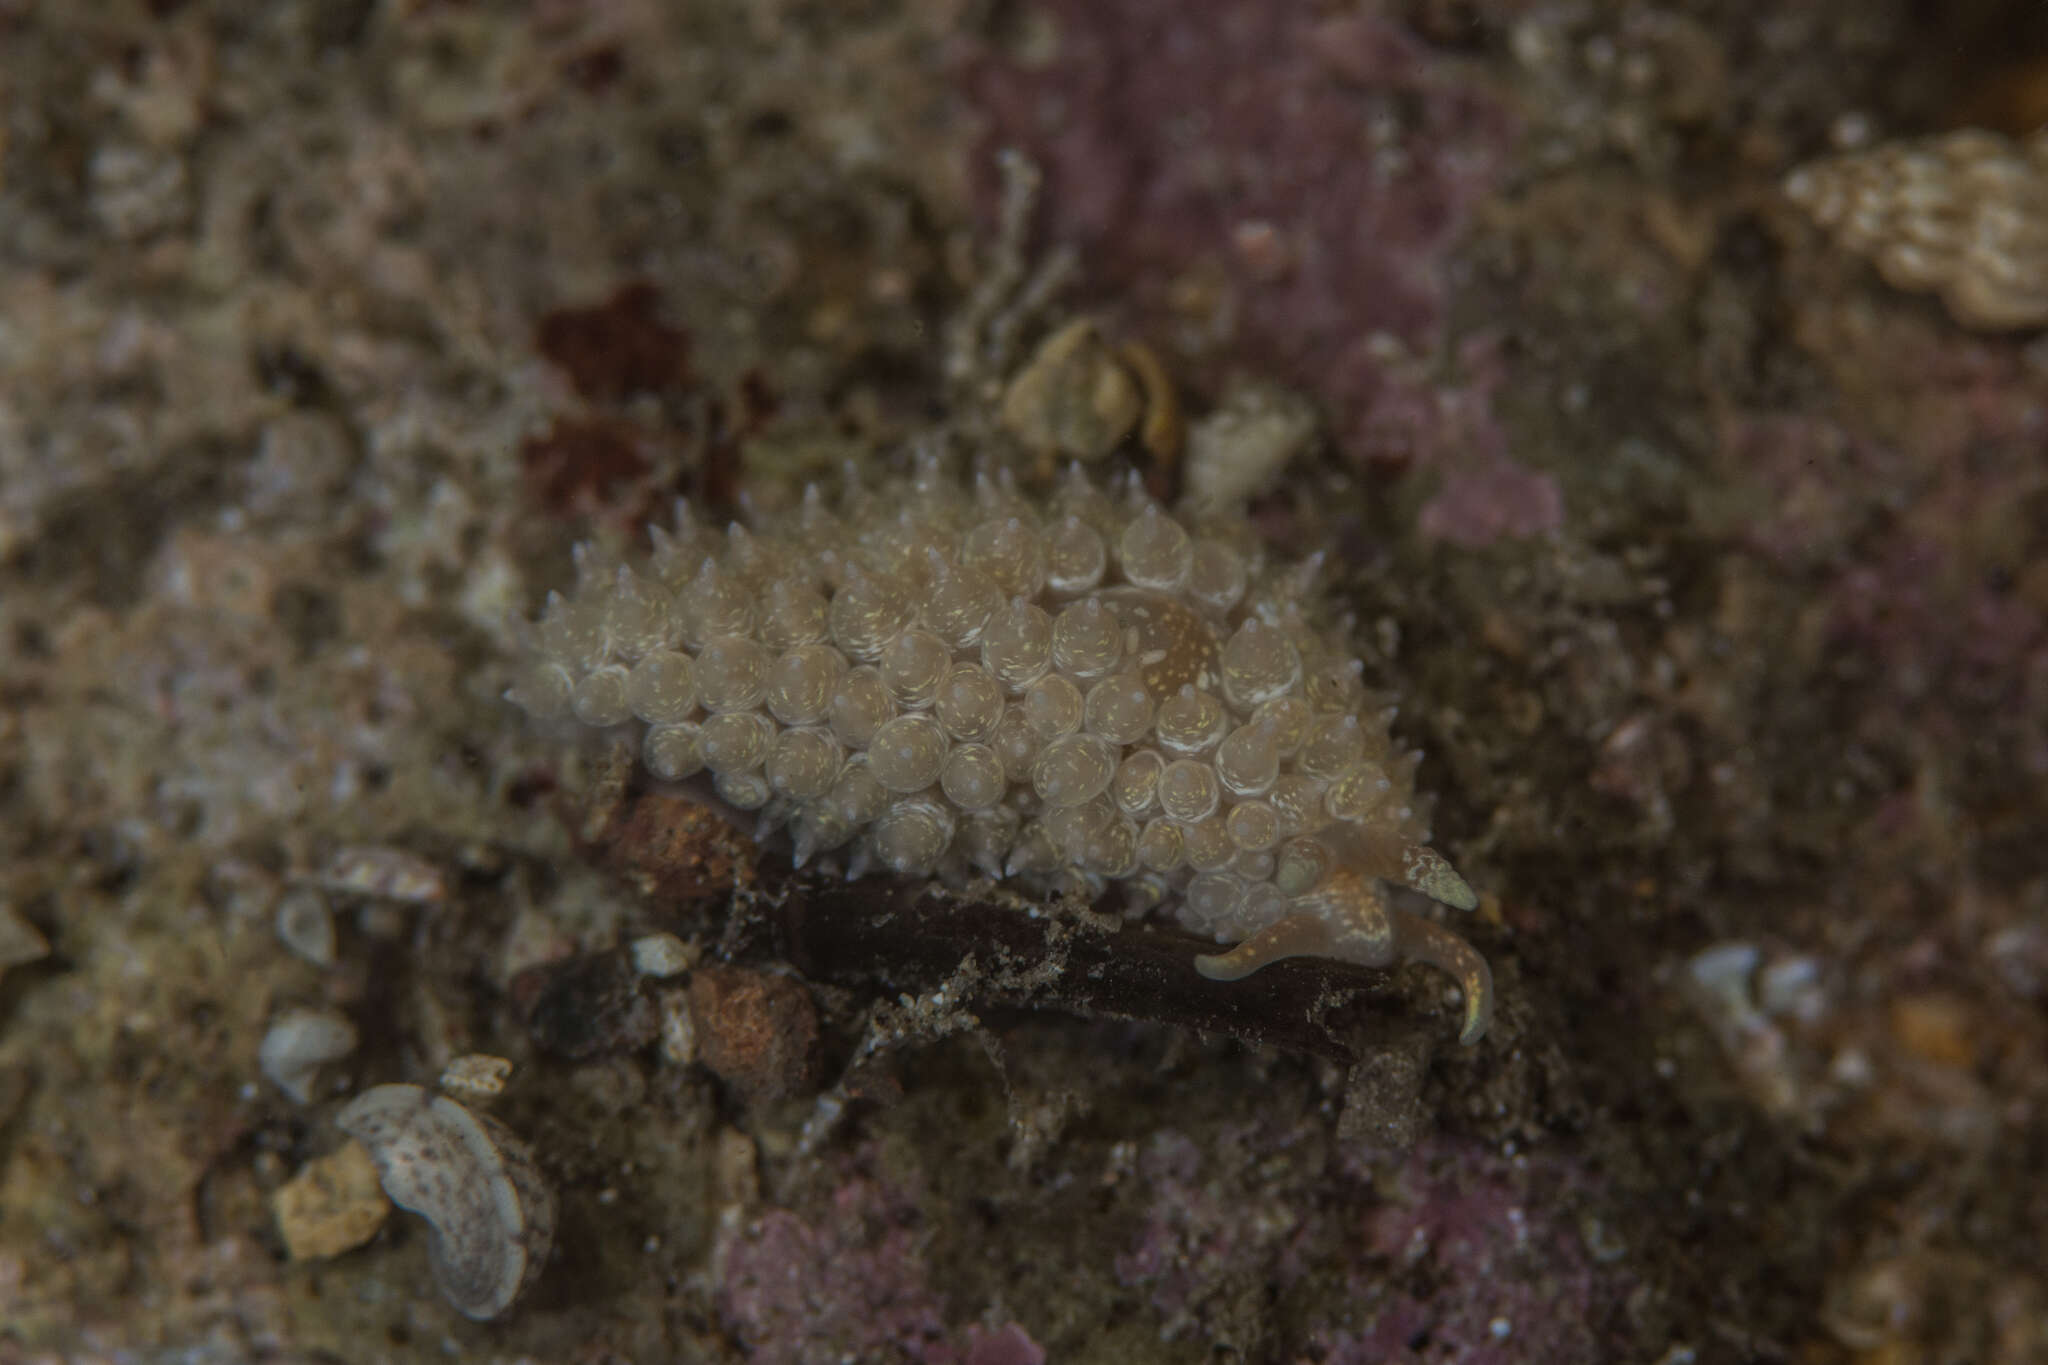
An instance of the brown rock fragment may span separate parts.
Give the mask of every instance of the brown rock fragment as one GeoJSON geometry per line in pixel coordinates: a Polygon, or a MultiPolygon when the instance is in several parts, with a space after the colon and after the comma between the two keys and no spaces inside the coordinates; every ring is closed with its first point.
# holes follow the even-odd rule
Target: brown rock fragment
{"type": "Polygon", "coordinates": [[[714,967],[696,972],[690,984],[689,1002],[696,1029],[699,1061],[751,1099],[775,1099],[797,1094],[817,1083],[819,1030],[815,1008],[803,987],[789,978],[736,968],[714,967]]]}
{"type": "Polygon", "coordinates": [[[1889,1010],[1891,1032],[1900,1046],[1918,1058],[1943,1066],[1969,1070],[1976,1062],[1978,1047],[1968,1005],[1951,994],[1931,992],[1894,999],[1889,1010]]]}
{"type": "Polygon", "coordinates": [[[730,822],[701,802],[666,793],[650,792],[621,803],[594,839],[605,863],[634,881],[643,894],[667,906],[684,906],[730,895],[739,879],[750,874],[755,849],[730,822]]]}

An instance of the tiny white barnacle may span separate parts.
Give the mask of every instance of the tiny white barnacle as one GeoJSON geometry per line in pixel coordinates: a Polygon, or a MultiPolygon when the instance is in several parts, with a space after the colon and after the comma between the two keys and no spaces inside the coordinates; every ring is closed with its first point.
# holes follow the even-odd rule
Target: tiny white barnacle
{"type": "Polygon", "coordinates": [[[976,875],[1006,875],[1033,892],[1113,884],[1232,948],[1191,964],[1212,979],[1233,980],[1284,956],[1310,955],[1380,966],[1415,960],[1447,971],[1464,991],[1463,1041],[1474,1042],[1487,1028],[1493,990],[1484,958],[1438,920],[1388,904],[1380,884],[1393,881],[1455,908],[1473,908],[1474,892],[1428,843],[1412,791],[1413,762],[1391,744],[1384,700],[1370,696],[1344,630],[1322,628],[1316,557],[1289,563],[1261,553],[1247,524],[1212,508],[1193,518],[1168,511],[1129,482],[1113,494],[1075,467],[1043,504],[1002,474],[960,482],[926,457],[909,476],[849,488],[836,511],[813,486],[789,513],[759,516],[748,534],[707,537],[681,516],[645,571],[585,573],[572,598],[550,600],[513,700],[540,718],[646,726],[641,750],[654,776],[678,780],[708,767],[727,802],[788,822],[800,864],[839,851],[849,876],[877,868],[962,883],[976,875]],[[648,648],[628,670],[596,621],[648,648]],[[700,560],[682,573],[680,545],[700,560]],[[635,600],[614,610],[621,583],[635,600]]]}
{"type": "Polygon", "coordinates": [[[336,1126],[367,1148],[386,1194],[394,1204],[420,1215],[430,1226],[429,1259],[437,1282],[449,1302],[464,1315],[480,1322],[502,1315],[539,1274],[552,1242],[555,1214],[553,1193],[526,1144],[496,1120],[416,1085],[390,1084],[373,1087],[349,1103],[336,1117],[336,1126]]]}

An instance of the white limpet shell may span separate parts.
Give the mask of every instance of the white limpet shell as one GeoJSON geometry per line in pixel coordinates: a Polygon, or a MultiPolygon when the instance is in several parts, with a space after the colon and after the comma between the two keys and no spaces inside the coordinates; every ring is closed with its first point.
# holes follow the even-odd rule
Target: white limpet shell
{"type": "Polygon", "coordinates": [[[1042,503],[998,471],[965,483],[925,456],[908,476],[849,489],[839,509],[811,488],[796,509],[762,517],[749,533],[704,537],[682,512],[675,535],[656,535],[654,564],[634,574],[590,562],[572,597],[550,599],[511,698],[537,717],[646,727],[641,752],[655,777],[678,780],[706,769],[726,803],[759,812],[763,832],[791,825],[798,863],[829,857],[852,876],[873,868],[957,884],[999,874],[1040,895],[1071,885],[1116,888],[1232,948],[1191,964],[1205,975],[1231,980],[1288,955],[1332,957],[1374,966],[1417,960],[1451,973],[1464,992],[1463,1041],[1483,1034],[1492,1005],[1485,961],[1437,920],[1390,906],[1380,883],[1398,882],[1451,907],[1471,909],[1477,897],[1428,841],[1412,788],[1413,756],[1396,752],[1384,699],[1371,696],[1348,638],[1317,623],[1341,615],[1316,586],[1320,560],[1276,562],[1240,516],[1181,517],[1149,499],[1131,479],[1106,490],[1077,469],[1042,503]],[[698,559],[681,572],[681,543],[698,559]]]}
{"type": "Polygon", "coordinates": [[[394,1204],[420,1215],[430,1226],[429,1259],[441,1291],[458,1311],[478,1322],[501,1316],[538,1276],[552,1243],[555,1215],[554,1196],[527,1145],[496,1120],[414,1085],[386,1084],[367,1090],[336,1115],[336,1126],[368,1148],[384,1191],[394,1204]]]}
{"type": "Polygon", "coordinates": [[[350,1054],[358,1044],[357,1030],[347,1018],[332,1011],[297,1008],[287,1011],[273,1022],[258,1047],[259,1066],[264,1076],[298,1104],[311,1104],[321,1068],[350,1054]]]}
{"type": "Polygon", "coordinates": [[[658,931],[633,939],[629,945],[631,961],[636,972],[659,979],[666,979],[681,975],[695,965],[702,952],[697,946],[671,933],[658,931]]]}

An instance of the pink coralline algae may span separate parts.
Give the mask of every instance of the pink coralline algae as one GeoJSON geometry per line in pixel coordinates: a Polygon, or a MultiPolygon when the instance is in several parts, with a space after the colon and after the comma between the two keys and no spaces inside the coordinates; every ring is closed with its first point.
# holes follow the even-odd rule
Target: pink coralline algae
{"type": "Polygon", "coordinates": [[[1424,1144],[1401,1171],[1390,1197],[1366,1210],[1359,1228],[1363,1257],[1353,1277],[1348,1321],[1313,1333],[1326,1365],[1418,1365],[1422,1362],[1503,1365],[1534,1361],[1590,1361],[1610,1358],[1603,1348],[1603,1326],[1624,1299],[1628,1285],[1618,1266],[1624,1251],[1589,1214],[1573,1226],[1532,1217],[1531,1190],[1549,1189],[1543,1202],[1554,1204],[1580,1177],[1554,1161],[1504,1159],[1447,1138],[1424,1144]]]}
{"type": "Polygon", "coordinates": [[[1491,462],[1484,468],[1451,473],[1438,493],[1423,507],[1417,524],[1424,534],[1465,548],[1479,548],[1502,538],[1525,537],[1558,529],[1563,523],[1563,498],[1555,479],[1505,459],[1491,462]]]}
{"type": "Polygon", "coordinates": [[[964,1365],[1046,1365],[1047,1354],[1018,1324],[1010,1323],[999,1329],[987,1331],[978,1326],[970,1326],[964,1365]]]}
{"type": "Polygon", "coordinates": [[[1353,383],[1361,356],[1386,338],[1424,352],[1441,343],[1452,249],[1505,166],[1516,124],[1505,103],[1470,71],[1370,7],[1334,16],[1311,4],[1240,0],[1191,9],[1167,3],[1101,5],[1082,0],[1054,0],[1041,8],[1052,34],[1049,52],[1029,60],[983,53],[966,63],[966,84],[997,145],[1017,145],[1047,170],[1051,238],[1075,244],[1160,333],[1196,354],[1226,341],[1235,361],[1304,380],[1334,411],[1337,442],[1348,451],[1372,398],[1353,383]]]}
{"type": "MultiPolygon", "coordinates": [[[[1871,653],[1883,664],[1891,693],[1900,701],[1984,706],[2023,719],[2031,713],[2027,693],[2048,670],[2048,623],[2039,607],[1991,584],[1959,586],[1942,581],[1954,569],[1944,548],[1928,540],[1902,536],[1885,542],[1882,557],[1846,570],[1834,586],[1833,638],[1871,653]]],[[[2027,761],[2036,769],[2048,764],[2048,752],[2040,749],[2039,721],[2027,761]]]]}
{"type": "Polygon", "coordinates": [[[1482,548],[1504,538],[1521,538],[1555,531],[1564,524],[1563,492],[1553,477],[1513,460],[1507,434],[1494,413],[1492,396],[1506,375],[1498,333],[1483,332],[1465,338],[1456,350],[1457,381],[1444,383],[1416,358],[1388,347],[1354,356],[1345,373],[1347,387],[1367,403],[1349,431],[1345,447],[1353,457],[1390,470],[1423,467],[1440,477],[1437,490],[1419,512],[1418,529],[1426,536],[1468,549],[1482,548]]]}
{"type": "Polygon", "coordinates": [[[1429,1138],[1391,1172],[1339,1158],[1333,1167],[1320,1157],[1307,1126],[1233,1129],[1206,1150],[1184,1133],[1161,1132],[1138,1157],[1134,1174],[1147,1185],[1148,1205],[1138,1238],[1114,1262],[1119,1283],[1145,1291],[1171,1337],[1199,1331],[1219,1286],[1253,1280],[1281,1292],[1320,1275],[1340,1275],[1346,1287],[1330,1300],[1333,1318],[1306,1324],[1303,1358],[1339,1365],[1601,1360],[1605,1327],[1634,1283],[1623,1267],[1624,1252],[1580,1194],[1592,1184],[1581,1169],[1552,1157],[1505,1158],[1463,1139],[1429,1138]]]}
{"type": "Polygon", "coordinates": [[[727,1327],[738,1336],[757,1365],[793,1365],[816,1360],[953,1360],[940,1302],[931,1290],[913,1222],[915,1207],[903,1194],[867,1178],[854,1178],[836,1192],[827,1217],[815,1225],[784,1209],[771,1209],[749,1224],[723,1233],[716,1259],[722,1270],[718,1309],[727,1327]]]}
{"type": "Polygon", "coordinates": [[[1184,1132],[1157,1133],[1137,1160],[1136,1174],[1150,1188],[1150,1201],[1138,1239],[1114,1261],[1119,1283],[1146,1291],[1152,1307],[1164,1317],[1166,1336],[1179,1336],[1196,1327],[1208,1295],[1232,1279],[1253,1276],[1283,1288],[1297,1281],[1305,1270],[1296,1248],[1320,1221],[1320,1213],[1302,1211],[1279,1190],[1260,1197],[1259,1191],[1230,1187],[1229,1178],[1218,1174],[1251,1149],[1260,1158],[1289,1148],[1300,1135],[1297,1130],[1273,1134],[1241,1130],[1229,1134],[1219,1150],[1206,1152],[1184,1132]]]}
{"type": "Polygon", "coordinates": [[[1850,500],[1848,526],[1857,530],[1824,587],[1828,646],[1860,655],[1882,684],[1869,699],[1923,735],[1970,733],[1977,744],[1994,744],[2032,771],[2048,771],[2048,729],[2040,699],[2048,693],[2048,585],[2020,509],[2034,505],[2041,483],[2039,454],[2048,423],[2039,377],[2016,352],[1961,339],[1874,365],[1873,386],[1906,409],[1906,431],[1884,479],[1871,479],[1852,466],[1833,479],[1842,489],[1862,489],[1861,501],[1850,500]]]}
{"type": "Polygon", "coordinates": [[[866,1175],[855,1175],[835,1191],[826,1209],[810,1222],[785,1209],[771,1209],[750,1222],[723,1230],[714,1260],[719,1269],[718,1309],[726,1328],[737,1336],[755,1365],[798,1365],[825,1360],[904,1361],[927,1365],[1045,1365],[1046,1353],[1017,1322],[990,1330],[974,1323],[960,1333],[947,1323],[940,1300],[929,1283],[915,1194],[866,1175]]]}
{"type": "Polygon", "coordinates": [[[1725,518],[1744,544],[1781,569],[1793,569],[1825,562],[1841,553],[1858,527],[1870,490],[1895,482],[1902,476],[1901,461],[1890,451],[1858,437],[1834,419],[1801,413],[1731,413],[1722,419],[1716,459],[1723,475],[1717,487],[1734,491],[1746,500],[1726,509],[1725,518]]]}

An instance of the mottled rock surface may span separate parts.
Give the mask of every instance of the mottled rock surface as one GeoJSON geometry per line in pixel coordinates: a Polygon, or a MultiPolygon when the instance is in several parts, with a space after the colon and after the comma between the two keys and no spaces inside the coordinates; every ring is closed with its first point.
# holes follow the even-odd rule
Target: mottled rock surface
{"type": "Polygon", "coordinates": [[[2048,15],[2017,5],[1520,3],[1165,3],[400,3],[0,0],[0,1300],[0,1358],[385,1359],[1049,1361],[2038,1361],[2048,1354],[2038,1256],[2048,1135],[2048,539],[2048,354],[2027,330],[1974,334],[1825,237],[1780,188],[1798,165],[1972,126],[2019,145],[2041,122],[2048,15]],[[826,885],[690,791],[649,786],[628,752],[529,725],[508,706],[519,614],[573,576],[572,544],[620,555],[683,496],[710,521],[797,505],[806,482],[907,472],[907,435],[1007,444],[1033,495],[1044,447],[1080,446],[1169,499],[1182,473],[1154,418],[1214,435],[1245,385],[1312,413],[1316,436],[1247,487],[1250,535],[1285,559],[1316,552],[1371,674],[1407,702],[1389,734],[1426,754],[1433,840],[1483,894],[1469,932],[1494,965],[1500,1008],[1478,1047],[1447,1047],[1440,976],[1285,963],[1228,986],[1180,974],[1196,940],[1093,906],[886,880],[826,885]],[[443,1301],[416,1218],[328,1259],[289,1257],[278,1192],[335,1146],[334,1113],[373,1084],[424,1084],[474,1053],[513,1064],[492,1115],[524,1140],[560,1201],[555,1253],[516,1305],[478,1325],[443,1301]],[[689,1010],[702,971],[765,973],[804,992],[818,1031],[793,1097],[751,1092],[706,1066],[708,1025],[689,1010]],[[564,1056],[533,1030],[520,986],[660,932],[692,948],[684,976],[611,973],[548,1025],[604,1045],[564,1056]],[[358,1042],[301,1106],[261,1079],[265,1029],[292,1008],[347,1017],[358,1042]],[[1023,241],[999,242],[1003,147],[1044,173],[1023,241]],[[970,312],[982,333],[949,370],[949,329],[970,312]],[[1011,408],[1017,372],[1081,316],[1011,408]]]}

